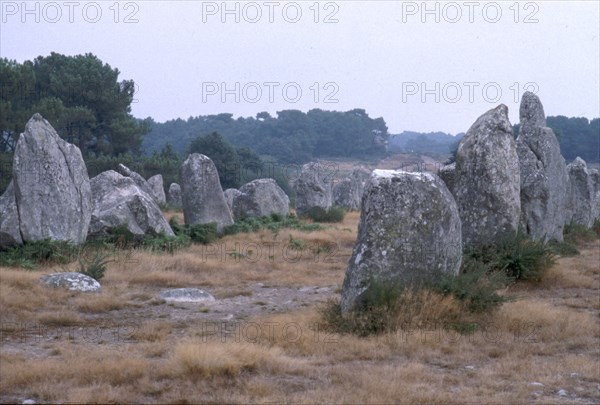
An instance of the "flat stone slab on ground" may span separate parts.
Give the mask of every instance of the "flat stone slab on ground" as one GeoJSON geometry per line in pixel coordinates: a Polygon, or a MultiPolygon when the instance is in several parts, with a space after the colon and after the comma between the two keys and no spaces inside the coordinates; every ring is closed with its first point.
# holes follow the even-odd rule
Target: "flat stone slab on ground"
{"type": "Polygon", "coordinates": [[[159,293],[160,297],[168,302],[201,302],[206,303],[215,301],[215,299],[212,295],[205,291],[197,288],[178,288],[176,289],[164,290],[159,293]]]}
{"type": "Polygon", "coordinates": [[[84,274],[75,272],[63,272],[61,273],[55,273],[43,276],[39,279],[48,286],[53,287],[60,287],[65,288],[71,291],[90,292],[100,292],[101,286],[98,281],[84,274]]]}

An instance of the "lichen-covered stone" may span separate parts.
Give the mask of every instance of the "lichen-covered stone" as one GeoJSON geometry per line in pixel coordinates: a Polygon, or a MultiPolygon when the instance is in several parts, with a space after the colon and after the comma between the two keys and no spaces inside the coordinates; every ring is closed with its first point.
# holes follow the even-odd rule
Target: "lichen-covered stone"
{"type": "Polygon", "coordinates": [[[190,155],[182,164],[180,170],[180,177],[182,192],[182,200],[185,223],[188,225],[199,224],[203,224],[215,222],[219,231],[224,227],[233,224],[233,219],[229,208],[227,205],[220,182],[217,169],[212,160],[207,156],[195,153],[190,155]]]}
{"type": "Polygon", "coordinates": [[[572,222],[590,228],[593,224],[594,220],[593,216],[595,197],[595,189],[585,161],[578,156],[574,161],[567,166],[570,180],[570,195],[568,211],[568,222],[572,222]]]}
{"type": "Polygon", "coordinates": [[[537,96],[527,91],[522,98],[520,110],[520,131],[517,140],[517,153],[519,157],[521,188],[520,192],[521,206],[521,229],[533,239],[546,242],[552,239],[562,242],[568,202],[569,177],[565,161],[560,152],[560,146],[552,129],[546,127],[545,115],[541,102],[537,96]]]}
{"type": "Polygon", "coordinates": [[[517,233],[518,229],[521,209],[520,200],[520,172],[516,144],[512,134],[512,127],[508,118],[508,108],[503,104],[481,115],[470,128],[459,144],[456,160],[456,176],[453,191],[461,217],[463,242],[467,247],[494,243],[517,233]]]}
{"type": "Polygon", "coordinates": [[[151,189],[153,193],[152,195],[155,200],[158,204],[166,204],[166,197],[164,191],[164,187],[163,178],[161,174],[157,174],[149,178],[147,182],[151,189]]]}
{"type": "Polygon", "coordinates": [[[181,208],[182,207],[182,203],[181,188],[179,184],[175,183],[171,183],[171,184],[168,191],[167,198],[167,202],[169,206],[177,208],[181,208]]]}
{"type": "Polygon", "coordinates": [[[289,209],[289,198],[281,188],[277,184],[275,180],[270,178],[264,179],[256,179],[242,186],[239,190],[240,194],[236,195],[233,199],[232,208],[232,212],[235,219],[268,216],[272,214],[277,214],[284,217],[288,215],[289,209]]]}
{"type": "Polygon", "coordinates": [[[296,212],[300,215],[304,214],[315,208],[320,208],[327,211],[333,205],[333,192],[332,190],[334,177],[336,169],[328,165],[315,162],[311,162],[304,165],[298,178],[293,185],[296,195],[296,212]]]}
{"type": "Polygon", "coordinates": [[[115,171],[110,170],[100,174],[91,180],[93,200],[93,211],[89,229],[90,235],[100,237],[108,235],[111,231],[118,227],[125,226],[134,234],[141,235],[148,234],[155,235],[161,232],[168,236],[175,236],[156,201],[136,184],[132,178],[123,176],[115,171]]]}
{"type": "Polygon", "coordinates": [[[369,178],[371,173],[371,171],[363,167],[357,167],[348,176],[333,187],[333,204],[350,210],[357,210],[359,209],[364,190],[365,185],[369,178]]]}
{"type": "Polygon", "coordinates": [[[11,181],[4,193],[0,198],[0,247],[5,247],[23,244],[20,232],[17,208],[14,191],[13,182],[11,181]]]}
{"type": "Polygon", "coordinates": [[[13,161],[13,172],[14,190],[21,236],[24,241],[38,241],[47,238],[80,244],[86,241],[92,208],[90,184],[86,167],[79,148],[61,139],[49,122],[37,113],[26,124],[25,131],[19,138],[15,150],[13,161]]]}
{"type": "Polygon", "coordinates": [[[40,281],[48,286],[58,288],[64,288],[71,291],[86,292],[97,292],[101,290],[101,285],[94,279],[81,273],[73,272],[64,272],[62,273],[55,273],[41,277],[40,281]]]}
{"type": "Polygon", "coordinates": [[[461,264],[462,251],[461,234],[461,224],[457,206],[453,197],[441,179],[437,175],[429,173],[412,173],[399,171],[375,170],[366,186],[361,206],[361,214],[357,238],[343,284],[341,306],[345,314],[360,305],[365,293],[373,282],[393,285],[397,283],[405,285],[433,279],[443,273],[457,274],[461,264]]]}

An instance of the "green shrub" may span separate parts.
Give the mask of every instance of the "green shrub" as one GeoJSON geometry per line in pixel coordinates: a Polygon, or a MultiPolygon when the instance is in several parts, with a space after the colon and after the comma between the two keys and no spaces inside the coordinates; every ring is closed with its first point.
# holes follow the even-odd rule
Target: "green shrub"
{"type": "Polygon", "coordinates": [[[555,257],[552,248],[542,242],[534,241],[519,233],[519,234],[506,238],[497,244],[465,249],[464,260],[476,260],[488,266],[491,271],[501,271],[505,272],[507,276],[515,279],[530,280],[540,280],[547,269],[555,263],[555,257]]]}
{"type": "Polygon", "coordinates": [[[188,225],[180,225],[174,216],[169,222],[172,229],[183,245],[187,237],[189,246],[189,241],[196,243],[206,244],[211,243],[218,239],[217,224],[215,223],[188,225]]]}
{"type": "Polygon", "coordinates": [[[79,264],[79,268],[78,272],[93,278],[98,281],[103,277],[106,270],[106,265],[112,261],[111,254],[102,254],[100,250],[96,250],[94,256],[88,258],[83,255],[78,259],[79,264]]]}
{"type": "Polygon", "coordinates": [[[573,244],[565,241],[559,242],[555,240],[551,240],[548,244],[551,251],[556,255],[566,257],[575,256],[581,254],[577,247],[573,244]]]}
{"type": "Polygon", "coordinates": [[[316,222],[326,222],[330,223],[337,222],[342,222],[344,219],[346,211],[342,207],[334,206],[326,210],[320,207],[313,207],[303,215],[311,219],[316,222]]]}
{"type": "Polygon", "coordinates": [[[73,261],[77,258],[81,248],[64,241],[54,241],[49,238],[43,240],[32,242],[27,242],[22,245],[12,247],[0,250],[0,265],[12,267],[22,267],[32,269],[41,264],[51,265],[56,264],[65,264],[73,261]]]}

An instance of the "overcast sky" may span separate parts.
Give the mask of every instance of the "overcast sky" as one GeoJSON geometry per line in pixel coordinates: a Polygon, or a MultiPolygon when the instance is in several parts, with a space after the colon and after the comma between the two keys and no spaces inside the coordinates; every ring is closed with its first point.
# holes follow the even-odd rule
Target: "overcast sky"
{"type": "Polygon", "coordinates": [[[600,1],[476,2],[428,2],[426,9],[421,2],[381,1],[292,2],[120,1],[84,1],[26,2],[1,0],[0,56],[21,62],[54,52],[71,55],[91,52],[121,72],[120,79],[133,79],[138,85],[132,112],[141,119],[150,116],[159,122],[175,118],[229,112],[237,116],[255,116],[257,112],[317,108],[343,111],[363,107],[371,117],[384,117],[391,134],[407,130],[465,132],[478,116],[500,103],[508,104],[511,122],[518,122],[518,102],[525,88],[539,93],[547,115],[583,116],[591,118],[600,116],[600,1]]]}

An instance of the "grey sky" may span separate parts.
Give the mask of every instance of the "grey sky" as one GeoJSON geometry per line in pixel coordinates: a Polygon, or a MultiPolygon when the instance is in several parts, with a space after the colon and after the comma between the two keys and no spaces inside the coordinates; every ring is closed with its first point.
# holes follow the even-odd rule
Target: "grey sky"
{"type": "Polygon", "coordinates": [[[21,62],[53,51],[70,55],[90,52],[122,72],[120,79],[134,79],[138,86],[133,112],[137,118],[151,116],[159,122],[174,118],[229,112],[237,116],[254,116],[257,112],[317,108],[332,110],[366,109],[371,117],[384,117],[392,134],[406,130],[464,132],[480,114],[500,103],[508,104],[511,122],[518,122],[518,102],[525,86],[538,92],[548,115],[599,117],[600,113],[600,1],[470,2],[427,2],[431,14],[424,14],[423,2],[379,1],[295,2],[226,2],[231,14],[222,15],[224,2],[182,1],[84,1],[28,2],[25,11],[22,1],[1,1],[0,55],[21,62]]]}

